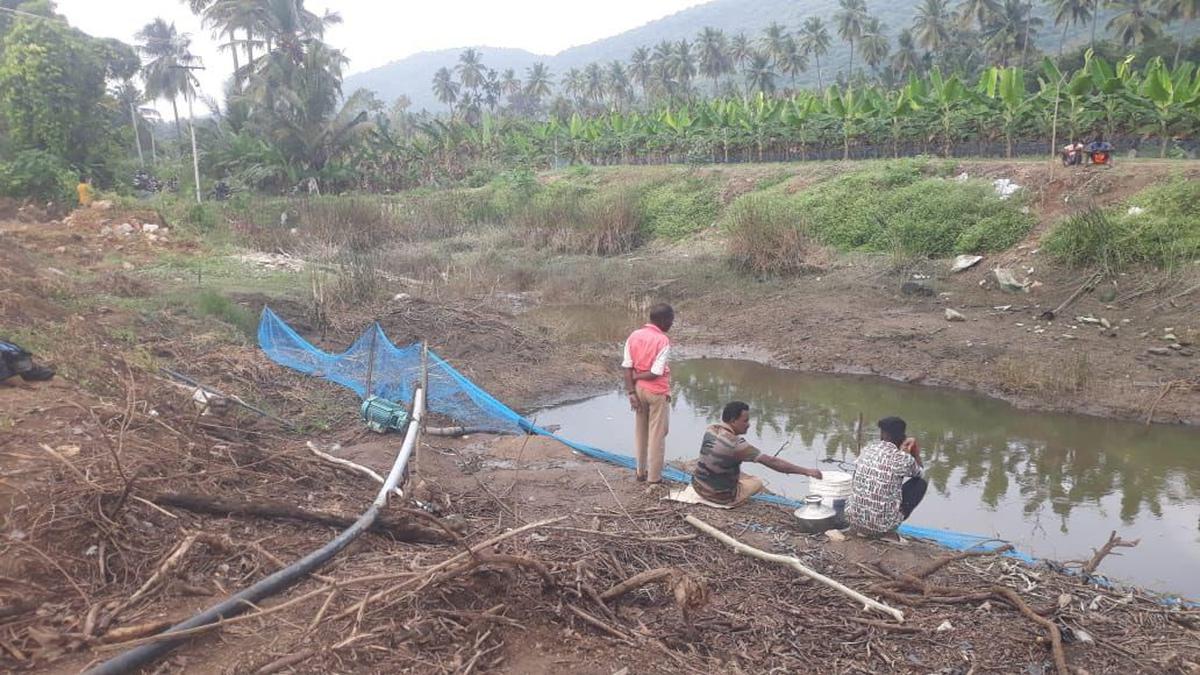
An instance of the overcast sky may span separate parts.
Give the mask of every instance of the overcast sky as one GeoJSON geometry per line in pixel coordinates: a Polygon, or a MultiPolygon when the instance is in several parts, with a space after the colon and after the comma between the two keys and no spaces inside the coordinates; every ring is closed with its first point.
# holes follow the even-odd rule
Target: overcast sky
{"type": "MultiPolygon", "coordinates": [[[[326,39],[351,59],[347,74],[364,71],[421,51],[479,45],[520,48],[543,54],[553,54],[572,46],[584,44],[628,30],[701,2],[697,0],[606,0],[602,2],[579,2],[568,0],[307,0],[306,7],[319,14],[327,9],[339,12],[344,22],[330,31],[326,39]]],[[[217,43],[180,0],[58,0],[59,11],[75,26],[94,36],[117,38],[131,43],[137,30],[157,16],[176,23],[177,30],[193,34],[193,51],[202,57],[208,69],[199,74],[203,95],[220,95],[221,85],[232,73],[231,57],[217,51],[217,43]]]]}

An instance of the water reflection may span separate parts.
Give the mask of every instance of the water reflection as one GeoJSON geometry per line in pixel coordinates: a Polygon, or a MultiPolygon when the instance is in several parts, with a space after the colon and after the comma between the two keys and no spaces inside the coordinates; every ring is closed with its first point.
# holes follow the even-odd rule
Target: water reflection
{"type": "MultiPolygon", "coordinates": [[[[1192,573],[1200,564],[1200,433],[1193,429],[1145,426],[1086,417],[1021,412],[1002,402],[955,392],[862,379],[802,375],[741,360],[691,360],[674,365],[675,395],[668,454],[675,459],[693,459],[704,424],[719,417],[720,408],[729,400],[746,400],[753,408],[752,442],[771,452],[790,439],[783,456],[800,463],[816,464],[822,458],[854,460],[858,414],[865,414],[867,440],[875,437],[874,420],[887,414],[904,417],[922,444],[931,491],[914,519],[917,524],[1005,537],[1040,555],[1062,559],[1085,557],[1115,529],[1144,540],[1140,548],[1105,562],[1104,571],[1159,588],[1200,597],[1200,580],[1192,573]]],[[[619,393],[540,414],[539,422],[563,424],[563,435],[625,452],[631,451],[628,411],[619,393]]],[[[808,482],[760,470],[775,490],[796,497],[804,494],[808,482]]]]}

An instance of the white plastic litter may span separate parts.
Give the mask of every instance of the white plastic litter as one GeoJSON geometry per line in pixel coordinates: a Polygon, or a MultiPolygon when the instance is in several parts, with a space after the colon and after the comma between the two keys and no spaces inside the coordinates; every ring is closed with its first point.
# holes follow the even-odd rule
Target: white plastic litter
{"type": "Polygon", "coordinates": [[[1001,199],[1007,199],[1021,189],[1021,186],[1006,178],[1000,178],[993,181],[993,185],[996,193],[1001,199]]]}

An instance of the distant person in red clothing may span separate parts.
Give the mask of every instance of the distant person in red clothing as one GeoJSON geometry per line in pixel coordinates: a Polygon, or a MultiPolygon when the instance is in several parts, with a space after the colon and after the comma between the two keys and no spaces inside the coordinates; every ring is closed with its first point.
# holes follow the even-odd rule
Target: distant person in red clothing
{"type": "Polygon", "coordinates": [[[670,341],[667,335],[674,323],[674,311],[669,304],[657,304],[651,308],[649,315],[650,322],[633,332],[625,342],[622,366],[625,388],[631,408],[635,413],[636,479],[643,482],[661,483],[665,452],[665,441],[669,428],[670,370],[668,363],[670,347],[670,341]]]}

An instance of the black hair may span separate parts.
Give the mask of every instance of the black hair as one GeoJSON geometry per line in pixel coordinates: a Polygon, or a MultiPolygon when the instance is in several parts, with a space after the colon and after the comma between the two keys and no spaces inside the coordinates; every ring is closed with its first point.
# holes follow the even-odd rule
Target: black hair
{"type": "Polygon", "coordinates": [[[891,416],[879,420],[877,424],[883,435],[886,439],[897,443],[905,439],[906,435],[906,423],[902,418],[891,416]]]}
{"type": "Polygon", "coordinates": [[[663,303],[658,303],[650,308],[649,318],[652,323],[661,328],[673,321],[674,317],[674,310],[669,304],[663,303]]]}
{"type": "Polygon", "coordinates": [[[741,401],[732,401],[725,405],[722,414],[722,421],[725,423],[730,423],[735,421],[740,417],[742,413],[749,410],[749,405],[741,401]]]}

